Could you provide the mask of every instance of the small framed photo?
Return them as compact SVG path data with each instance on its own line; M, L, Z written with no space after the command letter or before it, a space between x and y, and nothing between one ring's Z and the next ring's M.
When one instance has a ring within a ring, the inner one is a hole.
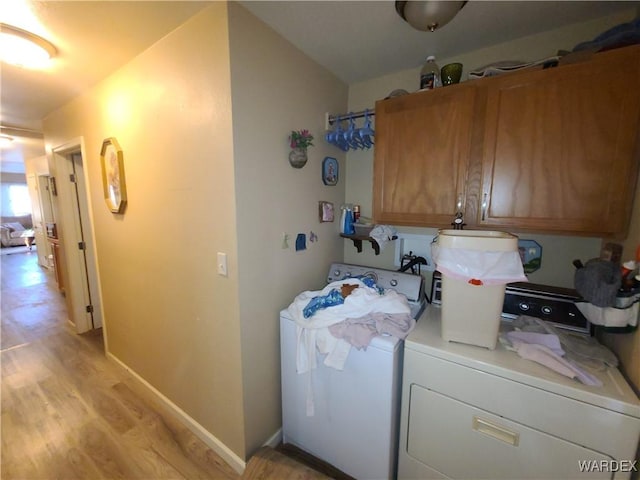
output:
M338 162L335 158L331 157L325 157L322 164L322 178L324 184L330 186L334 186L338 183L339 175L339 166Z
M330 202L320 201L319 204L319 219L321 223L326 222L334 222L334 204Z
M108 207L112 213L122 213L126 204L127 199L124 172L123 153L116 139L112 137L104 140L100 154L101 160L104 197Z

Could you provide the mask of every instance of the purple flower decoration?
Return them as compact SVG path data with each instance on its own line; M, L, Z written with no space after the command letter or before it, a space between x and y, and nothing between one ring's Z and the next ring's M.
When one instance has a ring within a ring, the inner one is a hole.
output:
M292 131L290 137L290 146L292 149L297 148L307 149L309 146L313 146L312 142L314 138L307 129L296 131Z

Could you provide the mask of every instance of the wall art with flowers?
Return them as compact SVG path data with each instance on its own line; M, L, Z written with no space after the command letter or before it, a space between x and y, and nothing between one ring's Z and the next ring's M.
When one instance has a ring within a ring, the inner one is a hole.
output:
M307 162L307 149L309 146L313 146L313 140L314 138L308 130L305 129L292 131L289 138L291 151L289 154L289 161L292 167L297 168L302 168Z

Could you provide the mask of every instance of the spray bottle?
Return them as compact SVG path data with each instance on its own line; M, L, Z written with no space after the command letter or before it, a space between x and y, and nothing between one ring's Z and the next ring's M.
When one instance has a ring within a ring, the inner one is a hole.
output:
M345 204L341 206L342 212L340 224L341 233L348 235L351 235L355 233L354 221L353 216L353 206L350 204Z

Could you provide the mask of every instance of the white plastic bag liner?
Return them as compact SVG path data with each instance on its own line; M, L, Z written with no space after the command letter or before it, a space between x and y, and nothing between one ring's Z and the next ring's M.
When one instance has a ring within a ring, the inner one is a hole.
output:
M436 269L444 275L463 281L480 285L503 285L507 283L527 281L523 268L521 257L517 251L486 251L444 247L433 243L432 248L432 257L436 265Z

